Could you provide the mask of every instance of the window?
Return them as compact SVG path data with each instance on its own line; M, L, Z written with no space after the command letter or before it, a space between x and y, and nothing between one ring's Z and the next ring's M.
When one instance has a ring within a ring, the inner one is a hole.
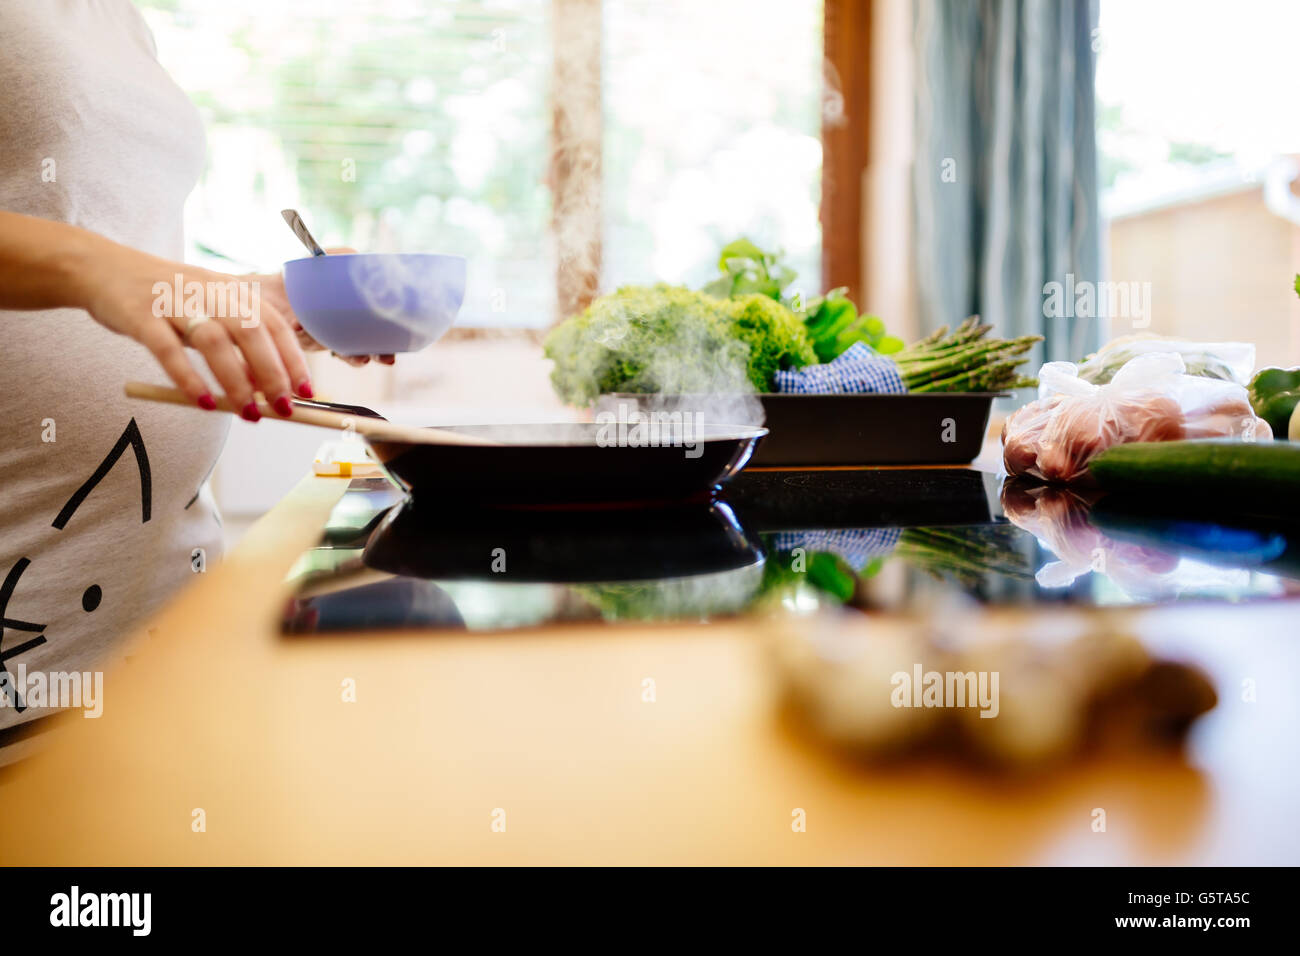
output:
M554 307L554 276L546 237L550 205L546 187L550 57L549 4L543 0L464 0L458 3L387 0L358 5L350 0L300 0L271 4L255 0L156 0L142 4L157 38L160 59L205 114L209 140L209 164L187 211L188 232L200 255L207 249L262 267L303 253L277 218L280 207L298 206L321 242L378 251L448 251L465 255L472 265L462 323L475 325L544 324Z
M1147 0L1144 4L1103 0L1097 44L1098 136L1110 278L1150 284L1150 331L1205 341L1241 340L1257 344L1257 365L1300 364L1300 303L1293 286L1300 264L1300 115L1295 106L1294 38L1300 34L1300 7L1290 0L1246 0L1229 6L1209 0ZM1118 326L1116 335L1136 330Z
M160 60L206 115L209 163L186 213L194 257L218 268L266 268L302 252L278 218L280 207L297 206L322 242L365 249L456 252L470 259L469 289L459 325L545 327L557 318L556 228L553 218L555 104L582 104L570 71L554 69L557 46L570 51L575 22L594 26L598 62L575 74L598 82L600 162L568 175L598 177L586 186L602 212L587 227L601 252L593 282L603 290L632 281L704 282L722 243L742 233L788 250L810 289L820 281L821 4L776 0L458 0L289 0L272 4L257 0L138 0L157 38Z
M776 0L625 0L605 4L604 104L605 122L605 288L654 278L700 286L712 276L720 246L745 233L764 247L784 247L810 294L819 281L821 232L818 220L821 162L822 4Z

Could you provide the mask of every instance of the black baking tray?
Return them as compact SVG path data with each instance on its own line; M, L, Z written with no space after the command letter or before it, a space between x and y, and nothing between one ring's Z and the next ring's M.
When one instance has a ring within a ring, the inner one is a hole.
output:
M779 467L876 465L967 464L980 455L993 401L1007 392L953 392L892 395L870 394L802 394L766 393L756 396L761 403L769 433L756 450L749 464L754 467ZM596 406L597 414L614 410L619 403L629 402L641 409L662 408L680 411L717 406L717 398L612 393L601 397Z

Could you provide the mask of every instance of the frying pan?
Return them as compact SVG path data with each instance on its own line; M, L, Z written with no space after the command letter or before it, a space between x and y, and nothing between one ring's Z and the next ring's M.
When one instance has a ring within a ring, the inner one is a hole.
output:
M444 506L448 497L499 506L596 505L644 506L709 496L745 466L766 429L734 426L705 426L693 458L681 445L642 446L601 444L601 425L590 423L559 423L518 426L482 425L443 428L450 433L494 440L501 444L477 446L433 445L369 438L371 452L387 471L418 500L432 496L440 497Z
M599 423L555 423L516 425L470 425L423 428L392 423L363 406L337 406L326 402L294 400L295 416L284 419L259 394L258 407L265 417L301 424L352 431L365 438L373 456L416 502L433 499L441 509L456 502L492 507L632 507L705 499L744 467L767 429L752 426L702 425L692 433L664 426L656 436L659 444L632 444L627 433ZM127 396L193 407L189 398L177 389L132 382L126 385ZM237 413L225 396L216 400L219 410Z

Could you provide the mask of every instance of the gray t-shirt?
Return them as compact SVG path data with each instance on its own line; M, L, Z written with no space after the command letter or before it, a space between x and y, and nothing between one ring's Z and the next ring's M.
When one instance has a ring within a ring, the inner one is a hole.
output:
M196 577L194 568L219 558L222 532L205 484L226 437L228 416L126 399L122 387L127 380L167 381L147 349L102 327L81 310L62 310L0 313L0 643L0 746L20 736L12 726L50 713L50 707L24 706L34 674L96 670L121 655L121 642L172 593ZM203 166L205 140L198 112L157 62L151 33L130 0L0 0L0 205L2 209L78 225L137 249L179 261L183 254L181 209ZM103 707L112 708L112 680L105 687Z

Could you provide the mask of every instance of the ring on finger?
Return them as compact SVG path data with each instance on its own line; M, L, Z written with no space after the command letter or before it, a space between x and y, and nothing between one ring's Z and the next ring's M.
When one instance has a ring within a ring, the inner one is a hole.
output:
M192 341L192 334L201 324L212 321L204 312L200 311L188 320L182 335L182 341L188 344Z

